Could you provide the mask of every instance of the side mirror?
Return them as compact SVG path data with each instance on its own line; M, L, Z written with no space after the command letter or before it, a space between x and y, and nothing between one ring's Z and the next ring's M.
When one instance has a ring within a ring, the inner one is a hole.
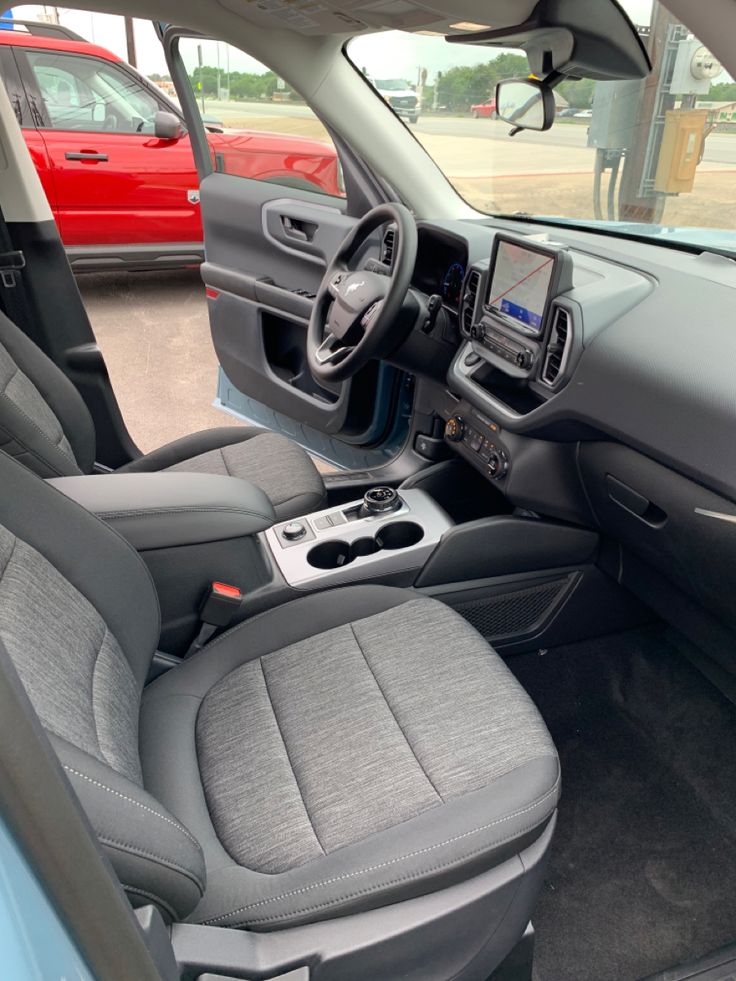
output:
M513 125L517 131L524 129L542 131L550 128L555 118L556 107L553 93L550 87L542 81L533 79L513 79L498 82L496 90L496 112L500 119Z
M154 133L155 137L163 140L179 140L184 134L184 129L179 119L175 114L162 110L158 110L154 116Z

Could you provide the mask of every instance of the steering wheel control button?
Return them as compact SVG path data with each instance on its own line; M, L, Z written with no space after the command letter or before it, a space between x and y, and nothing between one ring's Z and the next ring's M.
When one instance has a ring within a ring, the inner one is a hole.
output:
M447 422L445 426L445 438L451 442L460 442L463 438L465 428L463 419L459 416L452 416Z
M305 536L307 528L302 522L291 522L283 527L282 534L285 539L290 542L297 541Z
M402 503L398 492L393 488L386 486L378 486L367 491L364 496L363 500L362 511L364 515L380 515L390 513L399 509Z

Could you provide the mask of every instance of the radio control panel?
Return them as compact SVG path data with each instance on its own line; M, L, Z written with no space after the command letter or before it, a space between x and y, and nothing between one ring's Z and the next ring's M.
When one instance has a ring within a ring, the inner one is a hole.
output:
M512 365L524 372L531 371L537 362L539 346L523 339L519 340L512 338L505 333L481 322L472 326L470 333L471 339L478 341L483 348L487 350L507 364Z

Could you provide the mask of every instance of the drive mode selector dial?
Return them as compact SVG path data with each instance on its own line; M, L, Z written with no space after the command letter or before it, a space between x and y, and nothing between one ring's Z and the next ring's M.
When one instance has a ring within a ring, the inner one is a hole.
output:
M453 442L460 442L463 438L465 428L463 420L460 416L453 416L446 422L444 434L447 440Z
M362 510L365 515L385 514L396 510L401 507L401 499L397 491L393 488L386 486L378 486L367 491L364 496Z

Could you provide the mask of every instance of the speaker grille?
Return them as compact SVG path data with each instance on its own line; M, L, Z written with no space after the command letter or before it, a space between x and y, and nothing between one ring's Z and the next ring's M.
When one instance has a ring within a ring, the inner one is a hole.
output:
M463 616L486 638L495 638L524 633L544 617L566 587L568 580L565 578L492 597L488 597L459 604L454 608Z

